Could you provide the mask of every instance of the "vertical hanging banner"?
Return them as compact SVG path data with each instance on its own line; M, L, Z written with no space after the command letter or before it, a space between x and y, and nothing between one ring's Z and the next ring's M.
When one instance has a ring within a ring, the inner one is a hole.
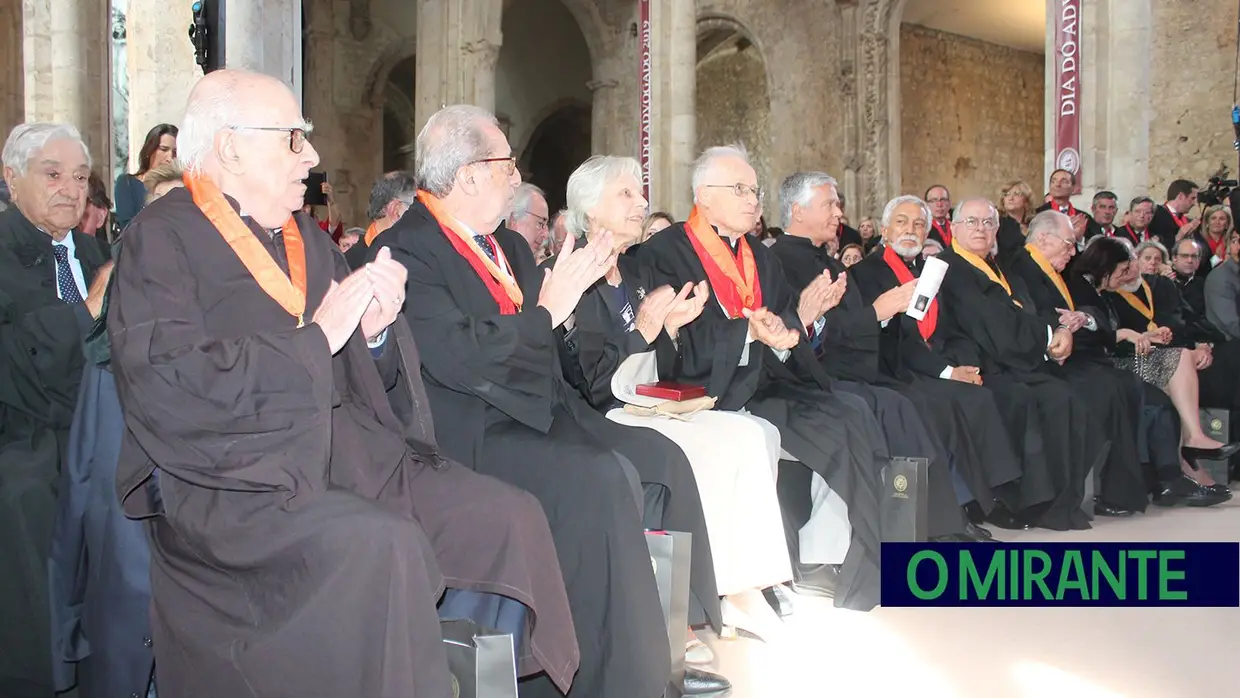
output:
M652 156L652 63L651 0L639 0L640 21L639 46L640 126L639 149L639 161L642 169L644 198L651 202Z
M1076 182L1075 193L1081 193L1080 117L1081 97L1081 52L1080 13L1082 0L1057 0L1055 27L1055 88L1057 96L1057 107L1055 115L1055 168L1069 171L1075 175Z

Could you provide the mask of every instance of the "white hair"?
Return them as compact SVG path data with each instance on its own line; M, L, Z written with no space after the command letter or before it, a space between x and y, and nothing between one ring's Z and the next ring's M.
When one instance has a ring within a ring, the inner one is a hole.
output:
M718 160L728 158L737 158L752 166L748 153L744 146L740 144L725 145L708 148L698 157L693 166L691 180L694 204L698 202L698 191L706 182Z
M803 208L808 207L814 196L817 189L824 186L829 186L836 190L838 197L838 182L826 173L815 171L795 173L786 178L782 183L780 189L780 201L781 225L786 229L791 223L794 204Z
M1133 252L1133 257L1139 257L1141 253L1148 249L1156 249L1160 254L1164 263L1169 262L1170 255L1166 247L1160 242L1156 240L1146 240L1137 245ZM1187 239L1192 240L1187 237L1180 240Z
M524 182L517 186L514 193L511 210L508 216L508 222L525 217L530 211L535 194L536 195L546 200L546 194L542 189L531 183Z
M929 207L924 200L914 195L903 195L895 198L888 202L883 211L881 216L880 223L881 228L885 229L890 226L892 217L895 211L899 206L909 203L917 204L921 212L923 220L929 226L932 219L932 214Z
M251 112L251 107L238 93L247 80L255 79L280 85L291 94L291 90L286 84L270 76L239 70L229 70L227 76L214 78L209 89L196 88L191 92L176 138L178 162L186 172L194 174L200 173L214 148L215 137L220 131L248 127L300 127L309 135L313 128L311 123L303 119L300 124L273 124L245 123Z
M1057 231L1065 228L1071 229L1071 219L1066 215L1056 210L1048 209L1037 214L1031 219L1026 236L1027 243L1035 243L1046 235L1054 235Z
M998 220L998 210L992 202L984 197L971 197L965 199L959 203L955 209L952 222L963 222L965 219L963 212L967 205L982 203L988 207L989 212L986 217Z
M584 237L589 230L589 213L600 201L607 183L625 174L631 175L640 183L642 179L642 170L638 161L630 157L603 155L597 155L588 159L570 175L566 189L566 200L567 204L565 225L570 234L578 238Z
M92 158L78 130L70 124L58 123L34 122L18 125L9 133L0 156L4 166L12 169L19 177L26 174L29 164L48 143L55 140L70 140L81 146L88 166L92 167Z
M489 156L489 149L483 129L488 125L498 128L498 121L492 113L480 107L469 105L452 105L444 108L432 115L417 137L415 143L416 177L419 187L438 197L446 196L453 188L458 171L463 167Z

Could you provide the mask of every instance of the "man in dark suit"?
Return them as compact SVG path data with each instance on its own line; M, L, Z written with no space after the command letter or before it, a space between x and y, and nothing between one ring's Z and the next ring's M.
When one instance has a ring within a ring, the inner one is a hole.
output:
M1199 230L1202 222L1200 218L1189 220L1188 215L1197 202L1198 185L1188 180L1176 179L1168 186L1166 203L1155 207L1153 218L1149 226L1150 234L1168 249L1172 248L1176 240L1186 235L1191 235Z
M0 531L6 532L0 549L0 617L7 619L0 629L0 694L9 698L51 695L47 563L56 506L56 491L84 363L82 342L99 313L112 266L96 240L76 230L86 206L91 159L76 128L65 124L32 123L16 126L3 147L4 178L14 205L0 214L0 505Z

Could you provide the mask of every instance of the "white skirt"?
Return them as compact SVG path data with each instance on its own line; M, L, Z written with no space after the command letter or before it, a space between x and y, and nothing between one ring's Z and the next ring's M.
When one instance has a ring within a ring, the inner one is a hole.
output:
M606 415L612 421L629 426L655 429L677 444L687 456L697 481L710 538L718 590L723 597L754 589L761 589L792 580L792 573L776 486L781 449L779 431L768 422L753 415L729 412L703 411L684 421L661 417L637 416L616 408Z

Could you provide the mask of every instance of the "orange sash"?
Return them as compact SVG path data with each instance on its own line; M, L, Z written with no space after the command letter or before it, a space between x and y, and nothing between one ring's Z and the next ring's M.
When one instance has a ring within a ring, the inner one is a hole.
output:
M884 245L883 259L895 275L900 285L914 280L914 276L902 258L894 250L890 245ZM917 321L920 334L927 341L933 336L936 330L939 311L937 296L930 304L922 320Z
M1145 303L1132 292L1121 290L1117 292L1128 304L1139 312L1148 321L1147 330L1152 331L1158 329L1157 325L1154 321L1154 315L1155 315L1152 292L1146 280L1142 277L1141 282L1142 289L1146 297L1149 301L1148 305Z
M695 205L685 226L687 236L706 272L712 290L730 319L741 318L743 309L757 310L762 304L762 294L754 256L744 234L738 241L736 257Z
M214 182L206 178L185 173L183 180L197 206L221 235L265 293L279 304L298 321L298 327L303 327L306 304L307 277L305 247L298 225L291 214L282 231L289 272L287 276L264 246L229 203Z
M982 272L993 282L1001 286L1011 298L1012 295L1012 288L1001 271L997 273L988 263L979 256L961 247L955 239L952 244L952 249L963 259L968 263ZM1013 298L1012 302L1019 307L1023 307L1019 301Z
M372 221L367 228L363 237L363 242L366 247L370 247L381 231L377 230L377 224Z
M500 306L502 314L511 314L520 311L523 304L523 294L514 278L504 271L479 247L472 234L461 226L454 217L444 211L440 200L432 194L424 190L419 190L417 198L429 211L444 231L453 247L463 256L479 275L496 301ZM503 253L498 244L494 244L494 249L497 256L502 258Z
M1056 271L1049 261L1036 247L1031 244L1027 244L1026 249L1029 253L1034 261L1052 282L1066 303L1069 310L1075 311L1075 305L1060 272Z

